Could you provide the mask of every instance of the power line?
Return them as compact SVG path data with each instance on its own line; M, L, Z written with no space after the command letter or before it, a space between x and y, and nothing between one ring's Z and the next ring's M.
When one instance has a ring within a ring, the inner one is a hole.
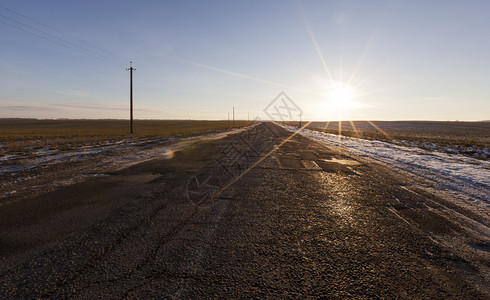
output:
M1 20L0 19L0 23L4 24L11 27L29 34L31 34L38 37L57 44L72 50L79 52L79 53L92 55L88 53L84 52L79 49L63 43L59 41L54 40L47 37L31 31L29 31L25 29L5 22ZM105 59L105 58L93 55L91 56L93 56L99 59L103 60L108 63L109 63L120 66L117 64L114 61Z
M84 54L90 55L97 58L121 67L121 62L111 57L98 53L97 52L59 37L57 36L19 21L0 14L0 18L1 17L9 21L21 25L33 31L27 30L24 28L2 21L0 22L6 25L16 29L42 38L49 41L53 42ZM107 52L109 51L103 50Z
M71 38L77 41L107 53L113 56L117 57L122 60L126 59L112 52L102 48L98 46L83 40L67 33L63 32L44 23L39 21L20 13L13 10L2 5L0 5L0 9L1 8L21 17L26 19L43 26L51 30Z
M58 37L52 34L36 28L21 22L5 16L0 14L0 18L1 17L10 21L21 25L35 31L31 32L26 30L21 30L25 32L31 33L37 36L43 37L47 40L61 44L66 46L71 49L75 50L75 48L84 50L86 54L91 55L115 64L119 64L118 61L109 57L102 55L91 50ZM44 36L42 36L36 33L37 32L41 33L50 37L58 41L53 40ZM1 22L15 28L19 29L21 28L5 22ZM85 53L79 50L78 51Z
M7 23L1 20L0 19L0 23L4 24L11 27L29 34L39 37L48 41L56 43L60 45L68 48L72 50L78 51L85 54L85 53L76 48L70 46L55 40L47 38L47 37L31 31L29 31L23 28Z

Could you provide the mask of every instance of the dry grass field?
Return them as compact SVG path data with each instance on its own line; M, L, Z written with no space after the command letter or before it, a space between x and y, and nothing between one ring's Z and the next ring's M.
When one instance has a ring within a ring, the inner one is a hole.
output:
M136 120L134 124L134 134L129 135L129 121L119 120L0 120L0 155L6 155L13 152L20 152L43 149L52 150L68 150L87 145L95 145L112 143L131 138L132 140L140 139L179 137L186 137L218 130L228 130L228 121L173 120ZM241 127L251 123L246 121L235 121L234 127Z

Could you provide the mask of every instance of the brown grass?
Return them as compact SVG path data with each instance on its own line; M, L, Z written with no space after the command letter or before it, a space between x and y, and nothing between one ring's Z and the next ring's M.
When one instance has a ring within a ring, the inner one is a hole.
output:
M339 122L312 122L307 128L334 134L339 134L339 128L340 126L342 135L374 140L391 141L399 141L450 144L466 146L490 147L490 122L448 122L426 121L375 121L371 122L363 121L344 121L339 124ZM289 125L298 126L297 122L290 122Z
M218 130L224 130L228 128L228 121L171 120L160 121L156 120L135 120L134 125L134 134L129 134L129 121L115 120L0 120L0 155L12 152L23 151L27 148L38 149L70 149L88 144L101 144L123 140L128 138L137 139L184 137L202 134ZM246 121L235 121L234 127L241 127L251 123Z

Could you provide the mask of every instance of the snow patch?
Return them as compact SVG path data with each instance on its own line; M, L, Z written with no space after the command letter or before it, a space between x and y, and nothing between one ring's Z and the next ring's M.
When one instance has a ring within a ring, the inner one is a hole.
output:
M368 140L357 138L340 136L307 129L303 129L300 134L331 145L339 146L358 156L373 159L396 170L403 171L424 179L428 182L428 186L435 190L447 192L458 199L458 205L466 207L488 216L490 205L490 162L477 159L457 154L448 154L430 150L437 148L433 143L424 149L385 142ZM299 131L297 127L281 125L285 128L294 132ZM454 149L447 149L449 153Z

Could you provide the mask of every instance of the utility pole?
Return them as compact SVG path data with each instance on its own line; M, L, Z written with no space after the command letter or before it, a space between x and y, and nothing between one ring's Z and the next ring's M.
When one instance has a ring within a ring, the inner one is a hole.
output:
M302 114L300 114L299 128L301 128L302 124Z
M228 130L230 130L230 113L228 113Z
M250 122L250 112L248 110L248 122Z
M233 107L233 120L232 124L234 127L235 123L235 107Z
M130 71L130 133L133 134L133 77L132 75L133 73L136 69L132 67L132 61L130 61L130 68L127 68L125 69Z

